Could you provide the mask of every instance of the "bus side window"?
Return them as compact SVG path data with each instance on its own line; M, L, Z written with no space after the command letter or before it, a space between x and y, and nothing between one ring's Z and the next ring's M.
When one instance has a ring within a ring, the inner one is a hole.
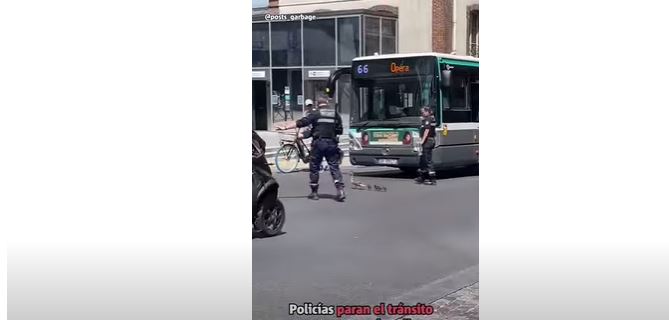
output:
M466 96L467 84L467 80L466 76L456 77L451 90L451 109L467 109Z
M478 100L479 94L479 89L478 76L474 76L470 84L470 96L472 115L472 121L475 122L479 122L479 104Z
M442 122L447 123L472 122L472 110L467 97L470 90L469 83L469 77L468 73L462 72L458 72L454 70L451 86L444 94L442 98L443 106L443 114L444 118Z

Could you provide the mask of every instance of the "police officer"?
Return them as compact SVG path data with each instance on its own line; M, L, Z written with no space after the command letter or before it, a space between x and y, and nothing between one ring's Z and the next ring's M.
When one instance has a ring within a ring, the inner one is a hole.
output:
M309 114L305 117L294 122L284 127L277 127L278 130L285 130L295 128L303 128L311 125L313 138L311 151L312 155L310 163L310 182L311 192L307 198L316 200L319 198L318 193L319 170L323 157L327 160L334 183L337 190L336 201L343 201L345 198L344 185L342 176L339 166L339 154L338 149L337 136L343 133L343 129L341 117L335 110L328 107L328 103L326 99L322 98L318 100L318 110Z
M313 105L313 101L310 99L306 99L305 103L306 107L305 117L306 116L307 116L311 113L318 111L318 108ZM300 138L305 139L311 138L312 136L312 127L308 127L300 133ZM338 159L338 163L341 165L344 155L343 151L339 147L339 140L340 139L336 138L337 146Z
M433 168L432 159L432 152L435 146L436 130L436 121L432 113L432 110L428 107L423 107L421 110L421 122L420 131L422 151L420 158L420 167L418 171L418 176L415 180L416 182L421 184L423 183L431 185L436 185L436 174Z

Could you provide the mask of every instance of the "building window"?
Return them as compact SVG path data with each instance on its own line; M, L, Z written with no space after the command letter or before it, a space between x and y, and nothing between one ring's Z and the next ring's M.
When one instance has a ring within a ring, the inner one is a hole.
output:
M335 19L321 19L323 20L305 21L303 25L304 29L303 33L304 37L304 63L308 66L331 66L335 65Z
M302 117L302 105L298 103L298 96L302 96L302 69L296 68L291 69L274 69L272 72L272 118L273 122L277 122L297 120Z
M479 9L474 9L469 11L468 16L468 34L467 38L468 48L468 55L470 56L479 57L479 27L478 29L479 23Z
M365 30L365 55L373 55L376 53L380 53L380 19L372 17L365 17L365 22L364 26Z
M272 55L272 66L277 66L281 67L290 66L301 66L302 61L301 50L301 24L298 20L293 22L282 22L272 23L271 27Z
M252 63L253 67L265 67L269 66L269 23L252 23Z
M360 32L359 34L360 25L358 17L353 17L349 18L340 18L337 20L338 52L338 65L351 65L353 59L359 55L360 41Z
M396 53L396 21L389 19L382 19L382 41L381 48L383 54L389 54Z

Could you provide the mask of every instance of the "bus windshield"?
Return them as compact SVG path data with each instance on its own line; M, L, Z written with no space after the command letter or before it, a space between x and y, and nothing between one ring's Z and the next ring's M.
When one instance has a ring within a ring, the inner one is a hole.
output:
M420 108L424 106L435 107L437 90L436 86L434 58L424 57L389 61L389 60L367 61L359 65L358 71L364 71L366 67L368 72L362 75L355 71L354 78L355 92L359 102L359 116L352 122L373 121L389 121L405 123L416 123L420 116Z

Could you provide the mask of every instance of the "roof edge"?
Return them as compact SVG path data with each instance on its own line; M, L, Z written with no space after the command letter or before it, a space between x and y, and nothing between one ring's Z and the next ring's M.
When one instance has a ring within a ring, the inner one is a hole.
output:
M378 59L406 58L410 57L433 56L437 57L464 61L479 62L479 58L469 56L465 56L448 54L433 52L425 52L423 53L410 53L402 54L404 53L389 54L385 54L369 56L363 56L354 58L353 61L371 60Z

